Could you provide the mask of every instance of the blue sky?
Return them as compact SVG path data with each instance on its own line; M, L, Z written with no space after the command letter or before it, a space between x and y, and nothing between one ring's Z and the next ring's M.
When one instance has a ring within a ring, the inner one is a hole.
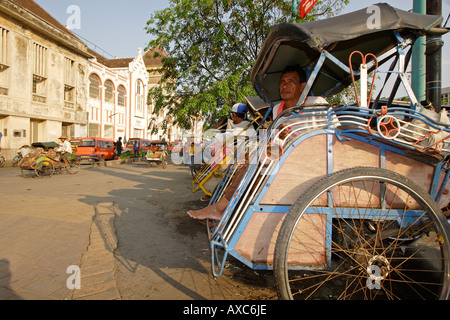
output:
M163 0L49 0L35 0L41 7L49 13L61 23L66 26L68 21L73 14L72 10L67 14L68 8L73 5L79 6L80 12L80 22L79 29L73 29L72 31L83 38L82 40L88 40L89 47L94 48L93 44L98 48L95 50L102 54L107 58L114 56L121 58L127 58L134 57L137 53L139 47L144 48L148 45L150 38L144 29L149 18L154 11L163 9L168 6L169 1ZM103 49L106 53L97 50L99 48Z
M144 29L148 19L154 11L163 9L169 5L169 0L50 0L34 0L65 26L74 12L66 12L70 6L75 5L80 9L79 29L71 30L78 35L91 47L108 58L116 56L120 58L130 58L136 55L139 47L144 49L151 39ZM343 13L358 10L379 2L386 2L395 7L405 10L413 9L413 0L351 0L349 5L344 9ZM446 34L443 39L449 43L444 45L442 70L450 69L450 35ZM446 21L450 9L450 0L442 0L442 15ZM443 87L450 87L450 72L443 72Z

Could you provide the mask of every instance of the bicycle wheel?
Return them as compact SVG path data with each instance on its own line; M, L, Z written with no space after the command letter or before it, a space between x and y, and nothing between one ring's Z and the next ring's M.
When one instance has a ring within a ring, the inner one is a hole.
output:
M281 299L419 299L447 299L449 295L449 236L450 232L448 223L438 205L427 193L406 177L387 170L376 168L351 168L330 175L320 180L301 196L291 208L281 227L276 244L274 262L274 272L278 294Z
M21 168L21 173L23 177L27 178L34 177L35 175L35 174L34 170L30 169L27 169Z
M193 164L189 165L192 177L195 178L195 177L200 170L202 166L199 164Z
M50 161L44 160L40 162L35 166L35 172L36 176L41 177L48 177L52 176L54 172L54 168L53 164Z
M13 161L12 166L15 167L16 167L22 158L20 155L15 155L17 156L13 157Z
M70 158L72 159L68 159L68 163L65 168L67 173L71 174L75 174L79 172L81 159L79 158Z

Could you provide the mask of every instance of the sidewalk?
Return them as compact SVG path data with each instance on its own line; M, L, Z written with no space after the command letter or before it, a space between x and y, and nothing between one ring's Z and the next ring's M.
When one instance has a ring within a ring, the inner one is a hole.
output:
M70 193L59 199L51 195L51 179L30 179L25 182L17 176L17 169L11 168L15 173L9 183L7 195L3 191L6 182L2 181L2 199L0 209L0 300L21 299L29 300L70 299L102 299L107 300L120 299L114 276L114 251L117 247L113 222L114 218L114 205L110 203L101 203L93 206L79 201ZM67 268L71 266L81 269L80 279L81 287L75 291L76 273ZM47 187L50 193L45 196L41 194Z

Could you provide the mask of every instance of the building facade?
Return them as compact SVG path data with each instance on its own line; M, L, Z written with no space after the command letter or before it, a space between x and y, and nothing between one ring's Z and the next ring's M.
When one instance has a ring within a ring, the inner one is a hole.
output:
M181 140L193 135L201 137L203 122L197 120L193 130L186 132L177 127L164 109L155 115L153 105L148 100L148 89L159 84L160 76L157 70L161 67L161 58L166 55L164 51L159 51L159 59L153 56L155 48L144 53L138 48L135 58L115 59L107 59L94 51L32 0L1 0L0 5L0 130L2 137L0 144L2 154L11 159L22 145L38 142L57 141L61 134L70 138L92 136L116 140L121 136L125 141L131 138L164 139L168 141Z
M86 108L88 60L91 56L86 45L32 1L22 0L1 0L0 5L0 125L2 153L9 159L22 145L37 141L57 141L61 135L75 136L86 135L88 115Z
M107 59L93 52L94 58L89 60L89 72L88 81L89 93L87 102L89 115L89 128L88 135L107 138L115 140L120 136L124 139L133 138L145 138L147 135L147 109L148 73L144 64L142 56L142 51L138 50L136 57L129 59Z
M450 106L450 87L446 87L441 89L441 99L442 105L449 106Z

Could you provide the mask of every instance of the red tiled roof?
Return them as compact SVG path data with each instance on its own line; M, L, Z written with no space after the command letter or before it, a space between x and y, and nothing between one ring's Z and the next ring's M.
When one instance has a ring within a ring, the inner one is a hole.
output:
M100 63L107 67L112 68L127 68L134 58L122 58L108 59L104 57L98 53L88 48L89 53L93 55L97 60ZM168 57L164 50L158 49L148 49L143 55L144 63L146 67L158 67L162 66L161 56ZM156 51L158 55L155 59L154 54Z
M168 57L167 53L162 49L160 48L152 48L148 50L143 54L143 59L146 66L149 67L158 67L162 66L162 62L161 59L165 57ZM156 52L157 57L154 57L154 56Z

